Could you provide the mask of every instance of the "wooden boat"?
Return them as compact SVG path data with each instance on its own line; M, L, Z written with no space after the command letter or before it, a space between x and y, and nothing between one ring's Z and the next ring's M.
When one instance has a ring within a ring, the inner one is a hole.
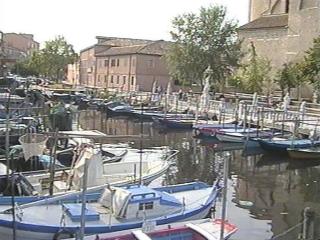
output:
M196 137L215 137L217 131L221 130L222 129L235 129L235 124L231 123L219 123L217 120L216 123L210 123L206 124L200 123L194 124L193 127L195 134ZM239 125L238 128L240 128Z
M296 139L292 140L286 139L279 139L275 138L277 139L258 139L258 141L261 147L262 148L266 151L270 152L271 153L277 152L278 153L286 154L288 153L287 149L290 148L294 148L303 149L310 148L314 146L320 146L320 141L313 141L309 139Z
M195 120L193 119L182 119L164 118L157 118L157 121L163 126L167 128L182 129L192 129L193 125Z
M85 234L98 234L118 231L136 228L141 228L145 221L152 220L157 225L171 224L180 221L189 221L203 218L208 215L211 208L215 203L220 191L217 180L214 185L211 187L204 183L198 182L155 188L150 188L140 185L130 185L126 187L119 188L113 187L106 187L102 192L87 195L90 200L86 205L84 214L85 226L84 230ZM77 201L78 195L72 199L67 194L56 198L47 199L24 205L17 207L16 218L15 224L12 224L12 209L3 205L0 215L0 233L3 239L10 239L12 236L13 226L16 228L16 240L29 240L56 239L66 237L72 237L79 233L79 228L81 216L81 210L82 204Z
M129 184L136 183L140 181L147 185L164 174L168 170L171 165L171 160L177 155L178 151L171 151L165 155L163 154L156 158L149 155L143 158L142 161L128 161L115 163L103 164L101 162L101 155L98 153L93 154L90 149L85 149L89 151L84 151L72 170L72 171L64 169L55 172L55 176L53 185L54 195L59 195L78 190L82 188L84 161L84 159L89 159L88 176L88 187L101 186L107 183L113 186L123 186ZM23 175L19 173L9 177L9 185L13 184L16 195L15 200L18 203L26 203L48 198L53 197L47 195L49 187L50 175L48 171L39 171L35 172L30 172ZM0 205L7 205L11 200L12 188L7 188L8 183L6 175L2 175L0 178L0 185L4 188L0 188L5 196L0 198ZM140 176L140 163L141 165L141 179Z
M101 234L96 234L98 235L84 237L84 240L114 240L118 239L129 240L139 240L152 239L159 238L169 240L176 240L178 236L185 240L216 240L220 238L220 233L222 229L222 225L223 221L218 219L209 219L204 219L186 222L179 222L165 225L155 226L153 221L147 221L143 224L142 229L134 229L111 233ZM224 239L228 239L238 230L236 226L224 220Z
M297 159L309 159L320 160L320 148L288 148L287 150L290 157L290 158Z
M115 116L124 115L131 115L133 108L133 107L128 104L121 102L110 102L106 104L105 105L104 107L107 113L107 115Z
M271 138L273 133L266 129L262 131L257 131L257 129L249 129L243 130L245 129L240 129L236 131L233 130L235 129L222 129L218 131L217 130L216 137L219 141L226 142L244 143L248 140L250 141L250 145L254 146L258 146L259 145L257 141L256 142L256 138Z

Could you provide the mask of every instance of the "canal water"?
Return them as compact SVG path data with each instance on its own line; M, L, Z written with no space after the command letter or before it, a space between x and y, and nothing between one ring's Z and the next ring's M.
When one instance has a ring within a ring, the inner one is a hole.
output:
M194 139L192 131L170 131L157 128L150 122L141 123L138 119L120 118L107 118L105 114L93 110L80 112L78 116L78 125L83 129L96 129L111 135L138 135L143 128L144 139L129 139L105 140L104 143L130 142L133 148L145 148L159 146L169 146L180 151L174 165L164 177L156 181L153 185L183 183L197 180L212 184L217 176L223 176L223 161L229 161L227 205L227 219L232 223L236 224L239 229L237 233L232 236L231 240L256 240L269 239L296 240L303 229L299 224L303 219L303 211L305 207L311 207L316 213L315 229L320 229L319 221L320 207L320 161L294 161L282 156L266 154L259 148L245 150L244 146L238 144L220 143L216 140L206 140ZM221 198L217 203L215 217L221 217ZM291 228L291 231L286 231Z

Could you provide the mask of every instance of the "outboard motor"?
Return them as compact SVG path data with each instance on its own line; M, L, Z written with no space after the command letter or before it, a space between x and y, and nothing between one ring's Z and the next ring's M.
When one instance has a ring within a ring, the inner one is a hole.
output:
M4 197L5 196L10 196L13 194L16 196L32 196L37 195L37 193L34 188L26 178L21 174L14 174L13 176L9 175L9 179L8 180L6 176L1 176L0 181L0 190ZM13 184L14 186L11 185Z

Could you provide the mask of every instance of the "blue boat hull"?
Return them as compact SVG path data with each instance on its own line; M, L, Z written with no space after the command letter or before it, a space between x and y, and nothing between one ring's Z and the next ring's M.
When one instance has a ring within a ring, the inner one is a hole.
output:
M47 225L44 223L40 225L24 222L16 221L15 228L16 228L17 240L21 239L27 240L54 239L58 233L64 234L68 237L73 237L79 233L79 226L63 227L55 225ZM220 187L216 183L206 201L193 209L182 212L174 213L170 215L151 219L158 225L168 224L176 222L194 220L203 218L207 216L210 210L215 203L220 193ZM126 230L136 228L141 228L143 224L142 219L135 222L123 222L108 226L104 225L91 225L85 227L85 234L98 234ZM0 219L0 234L3 236L8 237L12 236L12 221L8 220ZM188 188L193 184L179 186L177 189L171 188L165 189L165 187L155 189L164 189L163 191L184 191L186 187Z
M318 141L313 142L313 144L311 140L294 140L293 143L290 141L279 141L265 140L259 139L258 141L261 147L261 148L270 153L275 153L288 154L287 149L290 148L300 148L304 149L305 148L309 148L313 146L320 146L320 142Z

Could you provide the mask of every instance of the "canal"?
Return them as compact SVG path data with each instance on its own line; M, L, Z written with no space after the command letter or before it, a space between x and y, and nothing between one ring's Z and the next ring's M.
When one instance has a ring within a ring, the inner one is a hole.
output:
M297 239L302 229L300 225L287 233L285 232L303 220L303 211L305 207L311 207L316 213L315 229L320 229L319 221L320 211L320 161L294 161L282 156L266 154L259 148L244 150L244 146L238 144L220 143L216 140L202 140L193 138L193 131L168 131L154 127L151 122L141 123L138 119L119 118L106 118L106 114L93 110L80 112L77 117L79 126L83 129L96 129L111 135L139 135L142 127L145 136L141 139L105 140L105 143L130 142L133 148L145 148L159 146L169 146L180 151L175 164L163 178L156 181L155 185L182 183L198 180L211 184L217 176L222 176L223 162L229 161L227 205L227 219L239 228L238 232L232 236L232 240L250 240L273 239L290 240ZM216 208L215 217L220 217L221 200L218 200Z

